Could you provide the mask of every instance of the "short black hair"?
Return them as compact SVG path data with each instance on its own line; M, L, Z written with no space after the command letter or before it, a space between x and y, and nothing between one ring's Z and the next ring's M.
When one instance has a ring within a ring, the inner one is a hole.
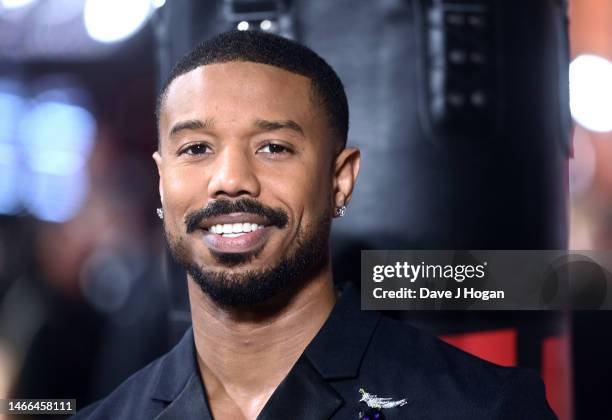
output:
M311 80L314 95L319 101L340 144L344 148L347 140L349 115L347 97L342 83L338 76L328 63L312 50L298 43L274 34L258 31L232 31L221 33L210 39L199 44L179 60L163 85L157 98L156 111L156 118L158 125L162 106L169 86L178 77L204 65L237 61L244 61L270 65L307 77Z

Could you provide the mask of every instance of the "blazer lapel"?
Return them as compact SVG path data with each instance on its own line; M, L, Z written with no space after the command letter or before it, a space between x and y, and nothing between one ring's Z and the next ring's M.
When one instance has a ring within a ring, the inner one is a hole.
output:
M346 403L334 386L334 382L345 379L354 378L359 374L360 365L380 317L378 312L361 311L359 293L354 287L349 285L343 290L341 298L336 304L325 324L272 395L259 415L257 420L288 419L330 419ZM157 373L157 382L152 398L169 404L155 419L160 420L199 418L208 420L212 417L207 401L204 387L198 371L193 340L193 333L190 328L177 347L166 357Z
M361 311L359 293L353 285L347 285L325 324L314 339L307 347L285 379L275 391L258 417L258 420L287 419L329 419L346 403L333 386L334 381L358 377L361 362L380 318L379 312Z
M317 335L305 350L305 354L316 369L327 380L337 380L353 378L358 376L361 363L381 316L378 311L362 311L360 307L360 293L353 284L347 284L344 289L340 298L326 322Z
M198 371L192 330L190 327L178 344L161 362L156 375L156 383L154 387L152 398L168 404L155 419L161 420L180 419L196 419L211 420L212 418L206 399L205 391Z
M200 379L198 374L194 372L191 376L185 387L174 401L169 405L156 418L156 420L196 419L209 420L213 420L205 398L205 393Z
M288 375L275 391L259 415L257 420L290 419L301 420L329 419L342 405L344 401L341 397L329 384L310 363L306 357L302 356L296 363Z

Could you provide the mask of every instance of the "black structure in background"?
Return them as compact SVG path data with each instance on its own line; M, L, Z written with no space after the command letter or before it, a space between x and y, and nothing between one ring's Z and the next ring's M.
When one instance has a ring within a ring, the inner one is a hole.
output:
M160 84L178 58L198 42L217 33L248 24L249 30L266 28L312 47L337 70L346 87L351 110L349 143L362 149L361 175L347 217L334 223L333 242L335 279L358 282L360 249L566 249L568 238L568 167L571 122L568 105L568 65L567 2L563 0L385 0L381 1L271 0L173 0L158 11L155 27L159 48ZM558 314L498 312L485 315L462 312L414 312L395 315L437 334L444 334L513 326L519 331L518 364L540 369L542 338L568 330L568 319ZM573 341L577 418L588 418L597 395L585 393L603 361L584 357L595 343L585 331L603 326L601 316L576 314L575 336L586 341ZM189 325L189 309L183 280L171 281L175 338ZM183 278L184 273L169 261L169 278Z

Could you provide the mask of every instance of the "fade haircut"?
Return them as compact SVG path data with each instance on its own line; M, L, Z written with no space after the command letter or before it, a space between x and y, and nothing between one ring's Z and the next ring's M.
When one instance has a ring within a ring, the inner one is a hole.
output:
M240 61L259 63L274 66L310 79L314 102L322 107L339 145L344 148L346 144L348 129L348 106L347 99L342 82L329 64L312 50L302 45L282 37L265 32L255 31L241 31L235 30L222 33L208 40L201 43L180 59L170 73L162 87L156 103L156 119L159 128L160 113L170 84L178 77L204 65Z

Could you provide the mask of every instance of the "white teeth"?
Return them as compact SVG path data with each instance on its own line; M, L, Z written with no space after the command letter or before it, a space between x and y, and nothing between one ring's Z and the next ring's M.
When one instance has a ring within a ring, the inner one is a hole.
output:
M244 235L244 233L227 233L229 234L224 234L221 236L225 237L232 238Z
M228 237L233 237L240 236L240 234L247 233L263 228L265 226L254 223L243 222L245 223L239 223L219 224L211 226L209 229L210 232Z

